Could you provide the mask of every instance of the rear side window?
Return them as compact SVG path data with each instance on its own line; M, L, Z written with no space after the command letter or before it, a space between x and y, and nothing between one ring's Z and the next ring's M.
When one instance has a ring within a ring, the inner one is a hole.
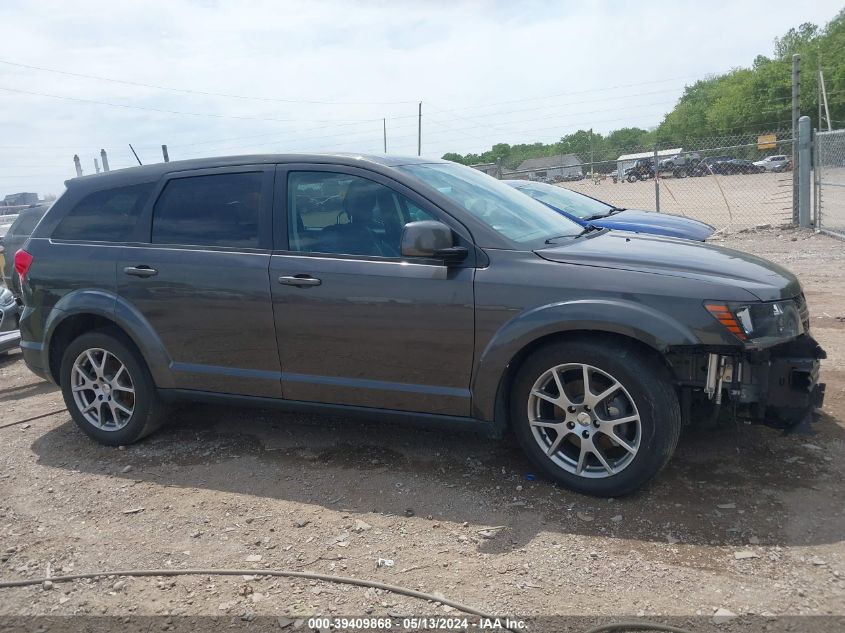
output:
M37 210L25 211L21 213L16 221L10 227L8 232L9 236L30 235L46 210Z
M245 248L257 248L259 244L258 226L262 199L262 172L231 173L173 179L165 187L154 208L152 234L152 243Z
M105 190L90 194L77 203L61 220L51 236L53 239L91 241L120 242L127 241L135 227L142 210L153 188L153 182Z

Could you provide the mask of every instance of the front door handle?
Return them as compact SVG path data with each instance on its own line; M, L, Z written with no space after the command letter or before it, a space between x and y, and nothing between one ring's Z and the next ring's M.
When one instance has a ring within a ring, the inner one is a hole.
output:
M151 277L157 275L157 270L146 265L140 265L136 267L125 267L123 272L127 275L139 277L144 278Z
M277 279L280 284L298 287L306 287L317 286L321 284L321 280L306 274L299 274L301 275L286 276L282 276Z

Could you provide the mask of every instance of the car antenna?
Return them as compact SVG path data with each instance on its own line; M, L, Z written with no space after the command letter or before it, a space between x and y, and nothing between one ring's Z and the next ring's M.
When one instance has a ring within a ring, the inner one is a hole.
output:
M132 146L130 142L129 146L137 161L139 165L142 165L142 163L140 159Z

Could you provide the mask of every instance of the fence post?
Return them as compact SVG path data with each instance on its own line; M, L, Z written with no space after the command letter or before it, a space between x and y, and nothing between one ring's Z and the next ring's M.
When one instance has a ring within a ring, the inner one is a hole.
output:
M655 145L654 150L654 172L655 194L655 210L660 213L660 199L659 176L658 153L658 147L659 146Z
M791 76L792 90L792 153L793 175L793 224L799 223L798 177L800 158L797 146L799 129L800 101L800 54L793 54L792 59L792 72Z
M799 120L798 155L798 193L799 211L798 215L800 228L808 228L810 225L810 192L811 186L810 173L811 131L811 124L809 116L802 116Z
M77 177L81 177L83 175L80 160L78 155L74 155L73 159L75 167Z
M813 169L813 213L812 224L817 231L820 224L820 190L821 186L820 181L821 176L819 166L819 155L820 157L819 145L818 130L814 128L813 135L812 151L813 159L812 163Z
M106 172L110 171L107 155L106 151L105 149L101 149L101 153L100 151L102 162L102 167L104 172Z

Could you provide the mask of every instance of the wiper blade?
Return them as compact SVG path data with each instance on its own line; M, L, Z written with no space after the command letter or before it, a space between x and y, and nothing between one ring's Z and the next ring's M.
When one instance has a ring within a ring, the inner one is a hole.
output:
M610 210L609 215L613 215L621 212L626 210L626 208L614 207Z
M577 237L584 232L576 234L567 234L553 237L546 239L544 243L547 245L554 245L556 240L566 238L573 238Z
M604 230L604 227L599 227L592 224L588 224L576 237L580 237L589 233L593 231L600 231Z

